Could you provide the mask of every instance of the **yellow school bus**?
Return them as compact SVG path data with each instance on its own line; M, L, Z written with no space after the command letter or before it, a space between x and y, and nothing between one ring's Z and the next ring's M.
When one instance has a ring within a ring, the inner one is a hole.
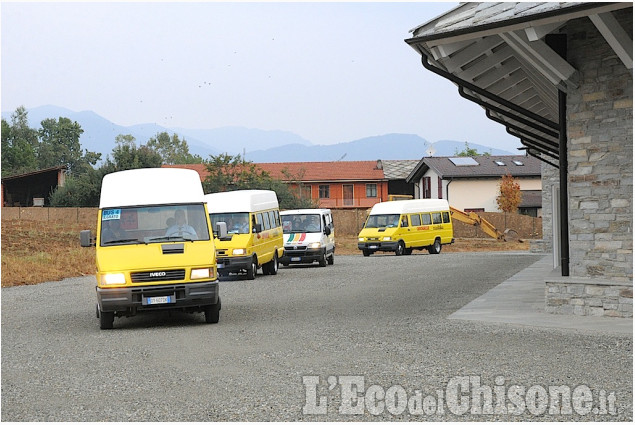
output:
M113 329L114 318L133 316L140 312L173 309L189 312L204 312L206 323L218 323L221 306L216 269L214 243L199 175L195 171L175 168L148 168L109 173L103 178L99 206L96 239L88 229L80 233L81 246L96 246L97 314L102 329Z
M393 252L397 255L410 255L414 249L421 250L425 249L432 254L439 254L443 244L449 244L454 242L453 229L449 206L447 200L416 199L384 202L374 205L358 237L358 247L366 257L377 251L386 251Z
M205 195L206 202L212 225L215 229L219 223L226 223L220 227L226 227L228 234L224 237L215 236L217 267L220 276L226 276L232 273L244 273L248 279L255 279L259 267L265 275L274 275L278 273L279 261L284 251L283 232L280 218L279 205L275 192L268 190L238 190L236 191L215 193Z

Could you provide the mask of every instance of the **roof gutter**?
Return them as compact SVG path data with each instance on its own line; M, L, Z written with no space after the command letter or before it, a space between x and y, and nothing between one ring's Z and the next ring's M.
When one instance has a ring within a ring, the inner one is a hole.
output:
M558 160L558 144L554 141L531 132L518 126L504 121L493 116L490 111L494 111L509 118L514 121L525 125L556 139L560 139L560 124L545 118L477 86L449 72L431 64L425 50L419 46L416 47L422 57L422 65L428 70L455 83L459 88L459 94L466 99L476 103L485 108L487 117L505 126L510 134L521 139L522 144L553 158ZM511 112L491 103L466 93L465 88L493 102L508 108ZM531 155L536 158L553 166L554 164L537 155ZM518 131L521 135L513 134L510 129Z
M422 57L422 65L428 70L436 74L453 82L459 86L467 89L512 110L557 132L559 129L559 124L550 120L517 105L510 101L489 92L479 87L474 84L462 79L447 71L435 66L431 65L428 57L423 49L418 47L419 52ZM500 110L500 108L490 105L492 109L496 108Z

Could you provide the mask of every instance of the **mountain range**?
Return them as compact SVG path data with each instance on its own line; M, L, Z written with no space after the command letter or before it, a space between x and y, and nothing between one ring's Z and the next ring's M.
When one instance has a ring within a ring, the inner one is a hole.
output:
M144 144L151 138L162 132L176 134L187 141L191 153L199 155L204 158L226 152L231 155L242 154L248 161L257 162L334 161L338 160L353 161L385 159L386 160L409 159L419 159L424 156L451 156L465 148L465 142L443 140L432 143L417 135L395 133L368 137L352 141L329 145L317 145L291 132L279 130L263 130L240 127L225 127L206 129L169 128L150 123L122 126L114 123L92 111L75 112L62 107L49 105L27 109L30 128L40 129L43 119L64 117L77 122L84 131L80 138L82 149L101 153L104 160L115 146L115 136L122 134L130 134L135 138L138 145ZM470 143L469 147L475 149L480 153L489 153L493 155L509 155L513 153L482 145ZM12 112L2 112L2 117L9 122Z

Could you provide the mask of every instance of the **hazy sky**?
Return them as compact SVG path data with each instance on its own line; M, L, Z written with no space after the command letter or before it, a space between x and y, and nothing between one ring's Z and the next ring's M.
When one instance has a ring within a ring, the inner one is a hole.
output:
M10 2L1 1L1 107L6 113L23 104L27 108L54 104L74 111L91 110L121 126L153 122L167 127L210 128L229 126L291 131L316 144L330 144L390 133L416 134L432 142L444 139L473 142L514 152L520 143L506 133L503 127L487 119L482 108L460 97L454 84L422 68L419 55L403 41L411 36L409 30L455 7L457 3L320 2L313 3L125 2L105 3L83 2L54 3Z

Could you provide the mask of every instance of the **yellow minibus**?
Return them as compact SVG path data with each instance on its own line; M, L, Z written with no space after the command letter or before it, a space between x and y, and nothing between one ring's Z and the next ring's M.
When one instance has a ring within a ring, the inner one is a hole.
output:
M96 239L88 229L79 233L81 246L96 246L97 313L101 329L113 329L114 318L133 316L140 312L173 309L189 312L204 312L206 323L218 323L221 306L216 269L215 250L201 182L197 171L175 168L151 168L129 170L108 174L103 178L99 204Z
M453 229L449 206L447 200L417 199L382 202L373 206L363 227L358 236L358 247L366 257L377 251L386 251L393 252L397 255L410 255L414 249L419 250L427 249L430 254L439 254L443 244L449 244L454 242Z
M280 217L279 206L276 193L270 190L236 190L238 191L222 192L204 195L212 225L215 229L219 223L225 223L227 230L227 235L222 237L215 235L217 269L221 276L226 276L232 273L245 273L248 280L255 279L259 267L265 275L276 275L279 267L279 260L284 251L283 232Z

